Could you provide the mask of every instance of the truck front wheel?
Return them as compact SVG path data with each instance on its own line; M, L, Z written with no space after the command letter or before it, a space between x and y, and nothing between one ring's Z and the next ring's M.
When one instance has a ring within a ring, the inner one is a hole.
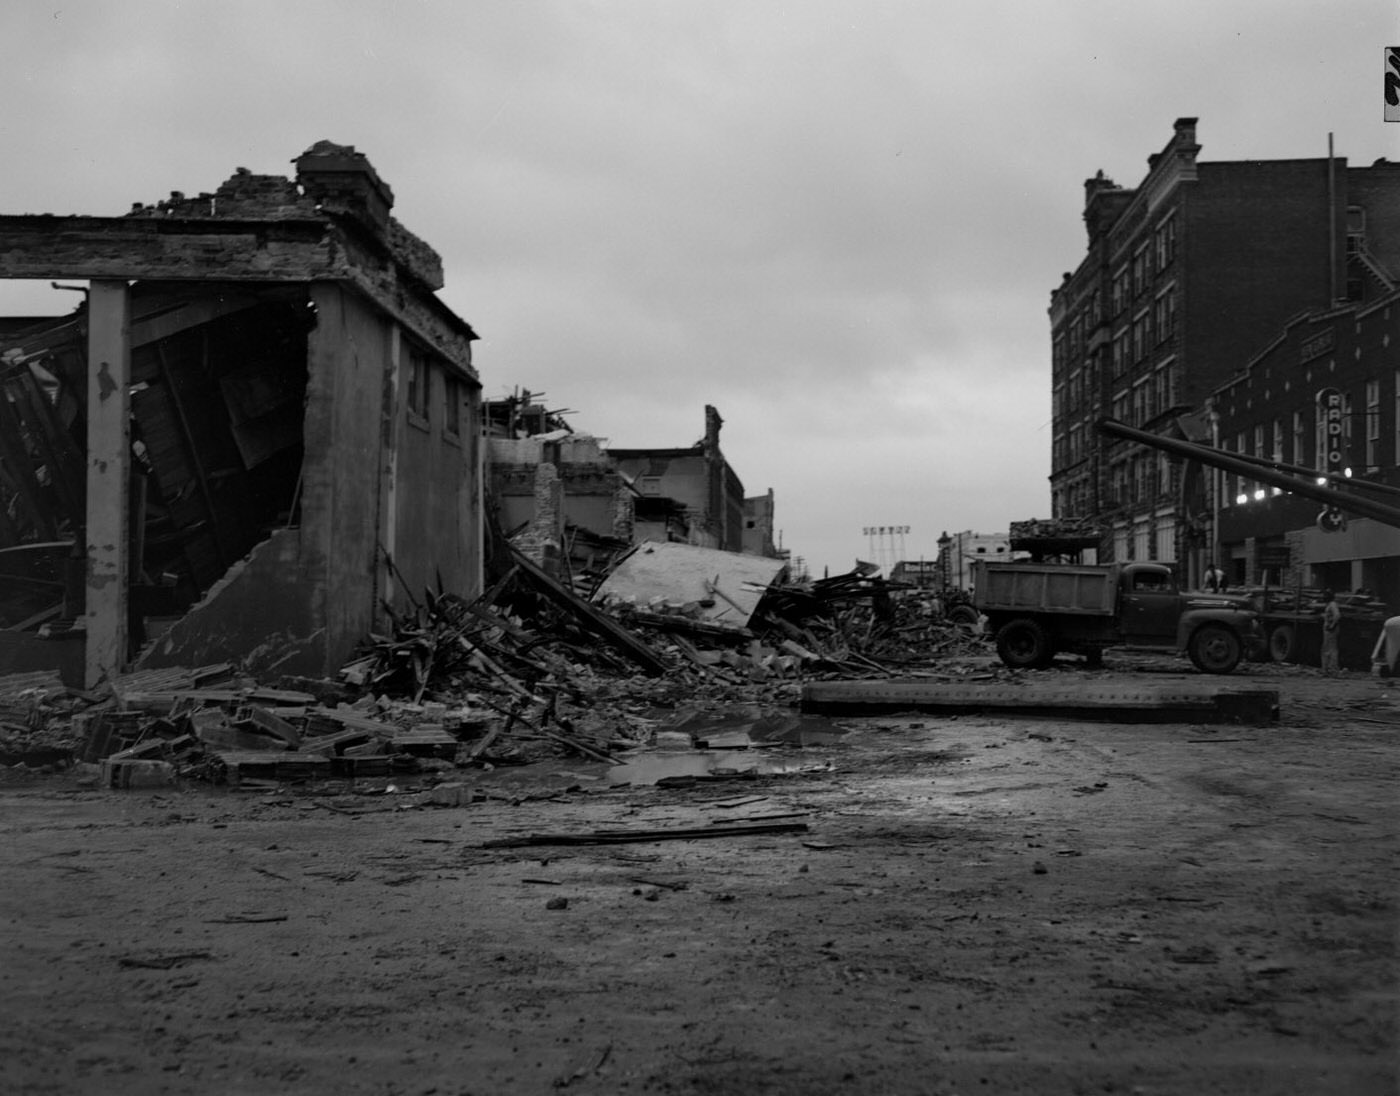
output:
M1229 674L1236 668L1242 657L1242 645L1235 631L1218 624L1204 624L1191 636L1188 646L1188 655L1193 664L1202 672L1217 674Z
M996 635L996 649L1003 663L1012 668L1027 668L1048 666L1052 660L1054 652L1052 643L1044 627L1034 620L1023 618L1010 621L999 629Z

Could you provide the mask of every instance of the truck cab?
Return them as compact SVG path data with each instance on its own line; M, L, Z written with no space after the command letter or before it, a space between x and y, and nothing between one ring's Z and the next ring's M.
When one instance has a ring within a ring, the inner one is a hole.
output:
M1119 627L1126 645L1158 646L1175 641L1181 612L1181 597L1171 570L1159 564L1132 564L1125 567L1120 584L1119 605Z

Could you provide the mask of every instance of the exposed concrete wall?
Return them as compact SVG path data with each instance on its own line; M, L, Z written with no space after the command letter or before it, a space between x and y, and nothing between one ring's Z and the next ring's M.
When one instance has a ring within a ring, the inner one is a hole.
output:
M636 478L639 489L646 495L645 480L653 476L659 478L659 488L655 493L681 503L692 517L692 528L697 530L704 519L709 518L713 526L695 534L694 541L706 547L720 547L718 536L718 522L710 512L711 490L711 465L705 454L696 452L682 455L618 457L618 467L630 478ZM637 535L641 536L641 526L639 522ZM664 532L658 539L665 539Z
M401 395L397 411L395 476L396 518L395 544L390 546L395 563L418 600L425 589L436 589L439 575L446 591L470 598L480 592L480 484L476 466L480 458L480 388L466 381L446 360L431 355L426 365L427 395L422 415L412 409ZM454 435L445 427L450 376L457 379L458 429ZM396 608L406 604L402 589L396 584L391 590ZM410 349L405 343L400 370L409 370Z
M320 624L312 602L321 600L322 584L309 582L302 568L302 537L299 529L277 530L211 588L204 598L147 649L137 664L139 669L204 665L224 661L242 662L251 672L319 676L326 672L329 634Z
M389 366L388 320L366 300L336 284L314 283L310 292L317 311L317 325L308 339L308 377L302 507L302 572L310 590L312 611L326 629L328 661L320 672L331 673L374 623L381 450L381 417L385 373Z

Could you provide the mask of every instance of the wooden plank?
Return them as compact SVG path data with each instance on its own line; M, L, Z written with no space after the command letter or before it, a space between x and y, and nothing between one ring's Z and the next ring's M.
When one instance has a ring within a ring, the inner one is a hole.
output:
M59 419L57 409L44 393L32 372L26 367L11 379L11 390L15 398L15 404L28 419L36 439L44 451L55 488L64 499L73 525L81 525L85 515L85 479L84 456Z
M921 681L827 681L804 685L800 706L803 712L846 715L901 711L916 711L948 714L995 713L1053 716L1063 718L1133 722L1218 722L1263 724L1278 720L1278 691L1180 683L1170 685L1129 687L1082 684L1074 686L944 684Z
M624 653L651 675L659 676L667 672L668 667L656 652L611 618L564 587L516 549L512 547L513 562L532 579L541 593L575 616L583 627L604 639Z
M44 501L41 488L37 482L32 462L24 444L24 435L19 414L0 389L0 460L5 464L8 476L18 490L28 509L35 525L44 539L55 540L56 528L50 508Z

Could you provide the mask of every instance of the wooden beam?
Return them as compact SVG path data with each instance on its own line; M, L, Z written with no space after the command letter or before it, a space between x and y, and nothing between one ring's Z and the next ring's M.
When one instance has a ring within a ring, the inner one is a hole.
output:
M937 684L924 681L823 681L804 685L801 700L801 711L833 715L867 715L905 711L929 712L946 715L992 713L1075 719L1147 723L1175 722L1267 724L1278 719L1279 696L1276 690L1179 683L1160 686L1097 686L1083 682L1072 686L1027 684L1023 685Z
M582 627L605 640L630 658L651 675L660 676L667 672L668 666L655 651L614 620L563 586L517 549L511 546L512 559L522 572L532 580L539 591L557 605L574 615Z

